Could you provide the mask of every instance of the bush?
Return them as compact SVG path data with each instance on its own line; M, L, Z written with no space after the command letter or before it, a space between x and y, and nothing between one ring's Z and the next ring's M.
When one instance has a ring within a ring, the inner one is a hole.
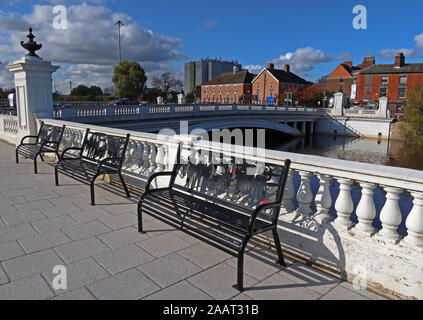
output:
M413 90L409 90L408 95L407 102L404 109L404 117L405 121L401 127L401 131L403 136L407 142L420 145L423 145L423 85L416 85Z

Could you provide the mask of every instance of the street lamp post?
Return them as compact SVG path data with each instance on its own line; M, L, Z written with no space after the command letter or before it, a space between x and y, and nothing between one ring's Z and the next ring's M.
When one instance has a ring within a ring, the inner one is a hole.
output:
M117 25L118 25L118 48L119 58L119 62L121 62L121 41L120 28L123 24L124 25L122 21L120 20L119 20L114 24Z

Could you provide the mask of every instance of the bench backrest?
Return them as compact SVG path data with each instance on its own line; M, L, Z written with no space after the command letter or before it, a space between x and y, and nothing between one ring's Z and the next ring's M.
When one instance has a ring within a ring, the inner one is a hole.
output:
M287 160L284 165L271 164L267 163L260 163L243 159L237 159L219 154L218 156L214 153L215 164L204 161L198 163L188 160L188 164L177 164L174 169L176 174L171 187L214 202L243 211L252 212L261 204L277 202L281 203L291 161ZM276 223L279 216L279 208L266 210L261 217L274 223ZM206 157L210 159L212 155L209 153ZM219 157L221 161L217 161Z
M37 140L37 144L42 144L45 142L55 142L60 143L62 138L65 126L55 126L46 124L42 122L38 135Z
M103 160L107 158L115 158L116 160L108 164L120 168L121 168L126 151L129 140L130 135L124 136L116 136L104 133L96 132L92 132L87 129L82 148L81 157L84 159L99 163Z

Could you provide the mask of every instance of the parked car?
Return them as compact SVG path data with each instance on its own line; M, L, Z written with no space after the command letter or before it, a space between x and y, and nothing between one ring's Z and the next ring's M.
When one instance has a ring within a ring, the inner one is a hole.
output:
M139 101L132 101L126 98L119 98L109 103L109 105L115 106L126 105L140 105Z

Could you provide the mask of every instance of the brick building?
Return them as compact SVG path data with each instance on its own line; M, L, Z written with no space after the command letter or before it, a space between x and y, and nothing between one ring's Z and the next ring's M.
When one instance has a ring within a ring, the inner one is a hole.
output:
M278 105L280 95L288 89L301 89L313 84L312 83L290 72L290 65L285 65L284 70L275 69L274 64L270 63L252 80L252 102L259 104L273 104Z
M413 89L416 84L423 84L423 63L405 63L405 57L401 52L395 58L395 64L380 64L371 66L361 70L358 75L356 80L357 88L357 94L354 102L363 106L374 106L381 96L387 96L390 103L389 107L392 112L397 112L396 108L401 109L407 98L407 92Z
M201 102L206 103L250 103L251 99L251 82L256 75L245 70L243 71L236 71L236 67L232 72L226 73L214 78L210 81L201 86Z
M325 82L323 86L327 91L331 92L335 92L339 90L341 82L342 80L342 87L343 91L348 99L350 98L352 93L352 99L355 99L356 86L355 85L355 80L362 69L366 68L375 64L375 57L365 57L362 63L354 67L352 61L346 61L338 65L327 77Z

